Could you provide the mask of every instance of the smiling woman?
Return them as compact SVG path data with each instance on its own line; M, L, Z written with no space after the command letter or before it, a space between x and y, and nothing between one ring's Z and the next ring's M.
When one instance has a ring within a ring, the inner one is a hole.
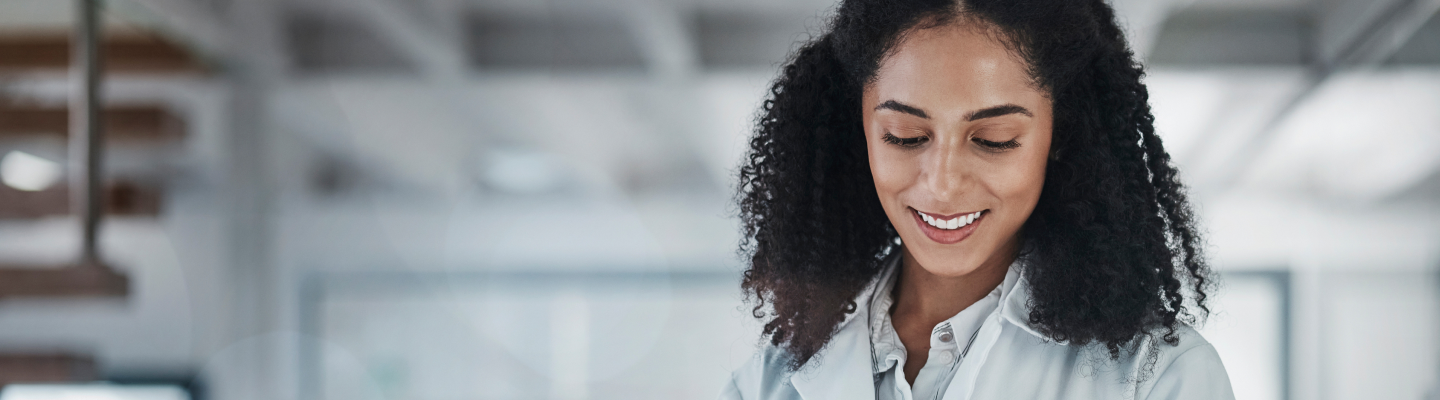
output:
M826 33L800 48L773 85L740 176L740 205L750 263L743 282L771 344L735 374L722 398L899 399L1074 398L1232 398L1228 380L1214 349L1189 326L1209 313L1205 299L1211 283L1181 184L1153 127L1140 67L1135 61L1105 1L1015 0L908 1L846 0Z

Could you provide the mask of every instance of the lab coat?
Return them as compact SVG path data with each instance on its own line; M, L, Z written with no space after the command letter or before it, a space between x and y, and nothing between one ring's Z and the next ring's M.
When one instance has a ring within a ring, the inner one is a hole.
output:
M960 364L941 400L1044 399L1123 399L1228 400L1234 398L1227 374L1215 349L1189 326L1180 326L1175 332L1180 341L1171 346L1153 335L1143 337L1126 349L1116 361L1102 345L1074 346L1048 339L1028 324L1029 287L1022 277L1001 301L999 306L984 319L969 352ZM827 346L795 373L787 370L788 354L771 344L764 347L746 364L735 372L719 398L723 400L757 400L800 399L817 400L874 399L875 387L869 336L868 307L859 307L843 321ZM857 304L867 304L875 286L857 298Z

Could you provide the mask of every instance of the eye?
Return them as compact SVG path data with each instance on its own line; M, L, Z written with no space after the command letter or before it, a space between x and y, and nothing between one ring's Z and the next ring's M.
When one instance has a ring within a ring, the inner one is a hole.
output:
M916 147L926 142L929 140L928 136L920 136L908 138L903 138L897 137L890 133L885 133L882 137L883 141L889 144L910 148L911 147Z
M1004 142L996 142L978 138L973 138L973 141L980 145L989 149L998 151L1001 150L1006 150L1018 148L1020 145L1016 139L1012 139Z

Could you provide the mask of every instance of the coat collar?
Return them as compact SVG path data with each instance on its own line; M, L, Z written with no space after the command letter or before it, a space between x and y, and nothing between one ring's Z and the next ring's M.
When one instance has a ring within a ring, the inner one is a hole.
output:
M869 305L887 270L899 261L898 251L887 261L887 265L856 299L856 311L846 316L826 346L790 377L790 381L803 399L874 399L874 380L869 335ZM1029 324L1029 306L1030 294L1028 284L1022 273L1025 264L1018 259L1007 274L1006 280L1015 280L1011 290L1005 293L998 308L994 311L1003 320L1038 338L1049 339Z

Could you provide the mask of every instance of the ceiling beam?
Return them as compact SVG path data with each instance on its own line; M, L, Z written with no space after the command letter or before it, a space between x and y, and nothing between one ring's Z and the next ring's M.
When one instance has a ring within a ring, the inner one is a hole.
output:
M664 2L652 0L630 0L625 3L624 14L633 36L648 64L648 68L655 77L662 79L687 78L696 72L699 61L697 41L688 23L689 19L683 17L681 11L671 2Z
M1284 98L1274 113L1246 133L1242 144L1228 149L1209 148L1207 154L1199 154L1199 159L1209 172L1198 174L1197 188L1206 192L1223 192L1235 186L1244 172L1253 167L1261 155L1266 153L1276 140L1278 127L1339 71L1374 67L1388 59L1408 41L1440 8L1440 0L1339 0L1321 12L1317 20L1321 21L1317 37L1322 38L1315 47L1316 59L1306 73L1303 83Z
M654 136L646 139L662 143L669 142L667 147L679 150L657 155L663 168L655 168L652 176L644 176L634 171L616 171L628 175L621 180L654 182L654 185L629 185L626 189L633 191L664 189L694 190L705 186L687 186L698 182L720 192L728 192L729 172L734 160L726 159L724 149L715 149L710 136L715 133L703 127L714 124L696 123L705 120L708 114L697 106L703 103L697 84L701 61L699 43L693 10L680 7L673 2L654 0L629 0L622 3L620 10L625 16L625 21L645 60L651 79L647 108L653 111Z
M171 35L205 56L223 63L233 58L236 48L231 38L234 33L224 19L220 18L211 10L192 0L110 0L109 6L120 14L140 19L153 21L161 30L171 33Z
M393 48L399 51L405 56L428 78L449 83L464 80L466 64L463 49L453 37L438 29L429 28L415 17L413 13L401 7L391 0L357 0L353 3L363 17L379 30L380 36L389 42Z
M471 91L470 67L466 50L460 39L459 30L450 33L442 26L425 22L412 11L401 7L393 0L355 0L347 10L355 11L377 29L377 33L416 67L429 90L441 99L448 109L443 111L459 129L478 129L495 123L474 111L479 107ZM434 136L431 145L446 150L437 152L432 158L449 165L456 177L462 176L467 161L457 148L503 148L517 145L513 139L498 135L489 135L482 132L462 132L457 135ZM426 177L443 191L459 191L462 180L445 177ZM467 9L459 4L438 4L438 7L453 7L455 14L448 17L462 20Z
M1362 67L1372 67L1385 61L1404 45L1440 8L1440 0L1344 0L1331 2L1330 6L1322 9L1317 18L1316 50L1321 66L1332 69Z
M1114 0L1112 4L1121 25L1126 32L1130 46L1137 58L1144 60L1148 58L1163 27L1166 20L1174 11L1187 5L1195 0Z

